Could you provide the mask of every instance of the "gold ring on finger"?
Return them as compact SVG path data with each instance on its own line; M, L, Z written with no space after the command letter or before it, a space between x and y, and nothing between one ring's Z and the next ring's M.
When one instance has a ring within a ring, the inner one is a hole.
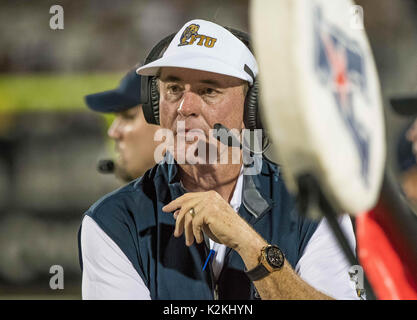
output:
M192 208L187 212L191 214L190 215L194 218L195 214L195 212L194 208Z

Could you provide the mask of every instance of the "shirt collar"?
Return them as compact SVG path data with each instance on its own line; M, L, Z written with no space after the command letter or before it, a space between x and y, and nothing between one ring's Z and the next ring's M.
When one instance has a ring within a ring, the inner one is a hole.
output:
M236 211L238 211L240 206L241 206L242 200L243 180L243 165L242 165L238 179L231 199L229 205Z

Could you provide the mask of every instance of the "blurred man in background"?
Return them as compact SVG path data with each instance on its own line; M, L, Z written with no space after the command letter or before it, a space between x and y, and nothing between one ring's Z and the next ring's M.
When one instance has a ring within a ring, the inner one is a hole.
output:
M409 97L407 98L397 98L391 99L391 103L395 111L399 114L404 116L415 117L411 124L407 125L405 129L400 135L397 150L397 159L400 171L400 181L401 187L407 198L413 206L414 211L417 207L417 161L416 163L417 154L417 97Z
M125 182L133 180L140 176L155 164L154 157L154 150L157 145L153 138L158 126L148 124L144 118L142 109L140 103L140 88L141 78L132 68L121 81L119 87L115 89L94 94L87 95L85 99L89 108L95 111L109 113L115 113L116 117L108 130L108 136L115 141L115 149L118 154L117 160L114 165L114 171L116 176ZM108 166L107 170L112 171L113 163L103 164Z

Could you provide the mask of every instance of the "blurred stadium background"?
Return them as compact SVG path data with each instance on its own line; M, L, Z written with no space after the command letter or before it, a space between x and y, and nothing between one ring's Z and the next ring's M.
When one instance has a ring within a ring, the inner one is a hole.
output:
M112 145L105 135L112 117L95 114L87 109L83 101L83 95L113 88L128 69L144 59L150 48L162 37L179 29L185 22L194 18L207 19L248 32L248 0L210 1L170 0L113 1L107 0L77 1L14 1L0 0L0 299L80 299L81 274L78 262L77 233L84 211L101 196L120 186L112 175L100 175L96 170L97 159L112 155ZM389 153L388 166L398 175L398 166L395 160L395 148L398 135L409 120L392 114L388 101L389 96L417 92L417 0L363 0L355 2L363 7L366 28L377 64L386 110ZM49 267L60 264L64 269L65 281L63 290L50 290L49 285ZM49 8L57 3L64 8L64 30L51 30Z

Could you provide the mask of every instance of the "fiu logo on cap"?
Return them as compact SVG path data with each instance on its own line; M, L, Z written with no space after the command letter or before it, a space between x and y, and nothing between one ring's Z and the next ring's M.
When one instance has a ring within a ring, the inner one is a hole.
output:
M200 26L196 24L192 24L188 26L187 26L182 35L181 34L180 43L177 45L180 46L191 45L195 43L200 46L204 45L204 46L208 48L212 48L215 44L217 40L216 38L213 38L206 35L198 34L198 29L199 31ZM196 42L197 38L200 41Z

